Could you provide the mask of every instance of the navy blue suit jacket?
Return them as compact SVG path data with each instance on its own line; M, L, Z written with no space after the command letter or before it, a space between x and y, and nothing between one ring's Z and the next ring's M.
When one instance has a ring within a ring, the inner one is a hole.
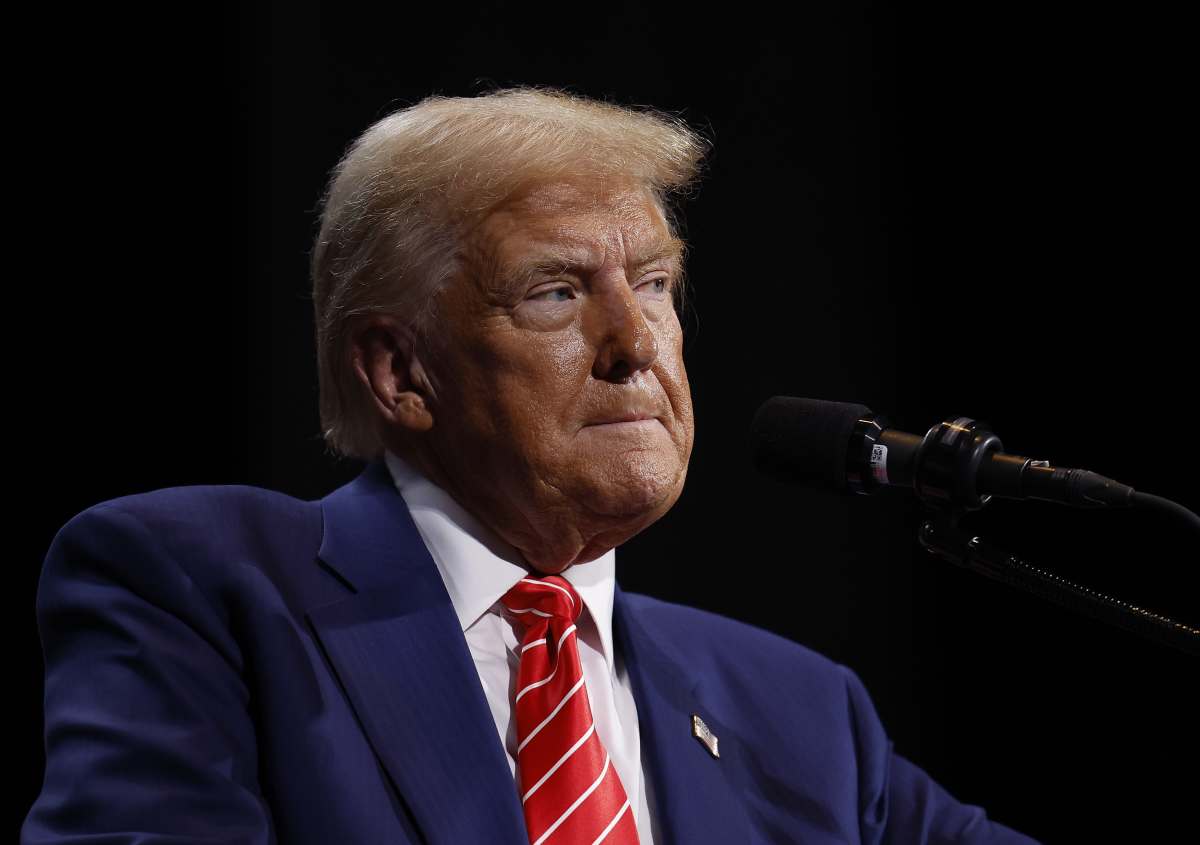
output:
M178 487L106 501L75 516L56 535L41 573L36 608L45 661L46 780L21 829L21 843L418 843L528 845L519 799L481 684L444 585L383 462L375 460L354 481L311 503L247 485ZM667 843L1026 843L1033 841L989 820L980 808L957 802L918 768L894 753L862 684L850 670L784 638L717 615L616 589L613 636L628 665L662 834ZM720 739L716 758L692 735L692 715L697 713Z

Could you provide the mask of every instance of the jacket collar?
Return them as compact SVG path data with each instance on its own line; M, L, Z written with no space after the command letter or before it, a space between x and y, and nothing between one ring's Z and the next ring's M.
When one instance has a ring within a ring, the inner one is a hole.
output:
M457 616L440 575L382 459L370 462L357 478L322 499L323 534L318 561L344 585L345 593L334 601L309 608L306 615L381 762L426 840L431 843L491 842L506 845L528 845L523 816L506 757ZM746 838L745 819L732 776L739 752L731 732L700 702L700 681L688 673L682 656L666 645L668 629L655 629L618 587L614 593L613 622L615 646L623 651L638 711L643 753L648 755L655 814L665 842L741 841ZM692 715L700 715L720 739L720 759L714 759L691 733Z

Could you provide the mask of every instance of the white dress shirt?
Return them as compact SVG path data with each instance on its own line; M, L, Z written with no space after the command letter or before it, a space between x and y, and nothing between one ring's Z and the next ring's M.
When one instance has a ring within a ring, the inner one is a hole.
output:
M467 512L455 499L389 450L384 452L386 464L440 573L463 630L516 783L516 726L512 705L517 683L521 626L505 617L499 599L531 570L520 553ZM575 588L585 605L577 622L577 639L588 698L597 732L636 811L636 824L640 843L651 845L659 840L656 823L650 814L651 788L642 763L636 706L622 657L613 651L612 614L615 579L615 549L592 561L570 567L561 574Z

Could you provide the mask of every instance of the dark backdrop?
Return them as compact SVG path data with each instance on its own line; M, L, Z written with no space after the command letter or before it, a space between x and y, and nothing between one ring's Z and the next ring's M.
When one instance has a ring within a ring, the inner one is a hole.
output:
M915 542L920 509L908 494L847 498L774 484L748 469L744 435L757 404L775 393L862 402L918 434L943 417L965 415L989 421L1008 450L1100 472L1194 508L1195 285L1194 224L1194 67L1182 22L1146 12L932 4L903 12L844 4L838 13L622 5L517 13L500 3L423 13L408 5L282 4L166 13L161 6L50 16L30 38L40 51L18 77L31 111L10 162L10 205L27 227L9 240L20 265L12 337L22 329L16 385L34 424L13 438L23 469L13 601L22 712L15 750L27 764L14 795L22 817L41 785L41 659L33 610L39 567L54 532L75 512L106 498L177 484L250 483L313 499L355 476L360 465L328 459L317 434L315 361L306 262L324 177L351 139L376 118L431 93L470 94L513 83L535 83L680 113L715 143L702 189L685 207L693 289L686 353L698 420L688 487L673 512L617 553L624 587L745 619L809 645L861 674L897 747L961 798L1046 841L1160 841L1189 824L1196 788L1195 661L931 559ZM990 540L1141 604L1198 619L1196 536L1154 513L1100 513L996 500L971 521Z

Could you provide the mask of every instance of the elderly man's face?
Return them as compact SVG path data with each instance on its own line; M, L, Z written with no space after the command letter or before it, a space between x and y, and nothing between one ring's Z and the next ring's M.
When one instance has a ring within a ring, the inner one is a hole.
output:
M423 463L462 503L523 553L536 568L549 573L594 558L655 521L675 503L682 490L693 441L693 416L674 298L681 268L679 246L647 191L631 186L602 189L588 185L557 183L529 191L492 213L467 241L467 272L438 297L438 323L443 339L427 366L434 378L433 427L424 434Z

